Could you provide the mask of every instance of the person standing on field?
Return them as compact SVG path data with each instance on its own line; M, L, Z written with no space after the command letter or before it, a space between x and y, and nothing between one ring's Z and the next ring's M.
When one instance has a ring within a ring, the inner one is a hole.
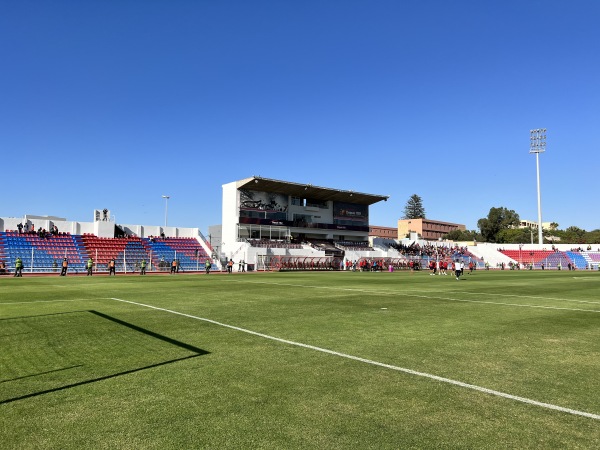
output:
M116 272L115 261L114 259L111 259L108 264L109 273L109 277L112 273L112 275L116 276Z
M144 258L140 263L140 275L145 275L146 273L146 261Z
M22 259L19 257L18 256L15 262L15 272L14 277L22 277L22 273L23 265Z
M209 274L211 269L212 264L211 263L210 259L207 258L205 262L205 268L206 274Z
M92 271L94 264L94 262L92 258L90 257L87 262L86 266L87 270L87 275L85 276L92 276Z
M455 271L456 280L459 280L459 278L462 273L463 268L463 264L461 261L457 260L456 260L454 265Z
M60 275L61 276L66 276L67 274L68 266L68 262L67 258L64 258L62 262L62 269Z

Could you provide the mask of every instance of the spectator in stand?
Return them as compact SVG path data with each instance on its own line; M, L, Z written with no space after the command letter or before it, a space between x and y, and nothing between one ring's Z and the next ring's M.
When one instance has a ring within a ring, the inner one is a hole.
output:
M20 222L17 226L18 230L18 233L21 234L23 233L23 224L21 223Z

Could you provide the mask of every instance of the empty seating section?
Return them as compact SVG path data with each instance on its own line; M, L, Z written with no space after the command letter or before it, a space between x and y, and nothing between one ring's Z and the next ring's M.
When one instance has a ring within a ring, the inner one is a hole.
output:
M157 268L167 270L169 269L173 260L178 260L180 264L180 270L187 271L191 271L204 269L204 263L209 256L197 240L193 238L152 238L154 239L142 238L145 246L151 254L153 263Z
M108 263L111 259L115 259L115 266L117 271L133 272L139 270L141 260L144 260L149 264L149 256L141 238L136 237L122 238L102 238L88 234L84 234L81 238L87 251L87 257L91 257L95 261L97 270L108 270Z
M589 256L591 261L598 262L600 262L600 252L593 252L589 251L591 252L587 252L588 256Z
M4 239L4 233L3 233L1 234L0 235L0 275L7 273L3 267L2 263L6 266L8 266L7 256L5 250Z
M536 267L541 265L547 258L555 252L551 251L543 250L520 250L500 250L500 252L517 262L525 264L529 264L533 262Z
M578 252L568 251L564 253L568 254L567 255L571 260L577 269L584 269L588 268L588 262L584 256L580 253Z
M56 235L49 235L45 239L33 234L21 234L9 231L0 233L7 267L14 268L16 259L20 257L23 262L24 271L42 272L59 271L64 258L68 259L70 271L80 272L84 270L84 252L74 237L67 233Z
M501 250L499 251L517 262L520 262L527 265L533 262L535 268L541 268L542 264L549 269L556 268L560 265L561 269L566 269L570 263L579 269L585 269L589 267L586 255L593 261L593 252L577 252L569 251L565 252L559 251L537 250L533 251L529 250Z
M552 252L545 261L547 268L555 268L559 267L559 263L562 269L567 269L568 264L572 262L564 252Z

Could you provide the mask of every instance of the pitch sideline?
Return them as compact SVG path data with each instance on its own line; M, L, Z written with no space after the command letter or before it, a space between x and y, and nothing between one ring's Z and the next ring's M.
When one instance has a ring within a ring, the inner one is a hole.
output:
M393 295L408 297L413 297L437 300L451 301L456 302L484 304L492 305L521 307L543 309L560 310L584 312L600 313L600 310L592 310L576 308L570 308L554 306L522 304L518 304L477 300L460 299L438 296L430 296L426 295L393 291L335 287L323 286L315 286L287 283L278 283L255 281L250 281L232 280L231 282L258 284L264 284L280 286L299 287L311 289L319 289L356 292L376 294ZM416 289L409 292L419 292Z
M249 334L282 343L312 350L364 363L430 379L441 382L508 399L535 406L579 416L600 420L600 415L542 402L490 389L435 375L417 371L410 369L379 362L323 348L275 337L254 331L189 314L132 301L112 297L107 299L121 302L148 308L202 321Z

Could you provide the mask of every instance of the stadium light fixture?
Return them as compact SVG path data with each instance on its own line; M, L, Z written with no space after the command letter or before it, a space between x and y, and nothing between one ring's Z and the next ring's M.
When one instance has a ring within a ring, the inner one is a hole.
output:
M170 197L171 196L166 195L162 195L163 196L161 197L165 199L165 229L168 225L168 201Z
M543 245L541 202L540 177L539 158L539 154L545 152L546 146L546 128L541 128L530 130L530 153L535 153L536 157L537 179L537 190L538 212L538 244Z

